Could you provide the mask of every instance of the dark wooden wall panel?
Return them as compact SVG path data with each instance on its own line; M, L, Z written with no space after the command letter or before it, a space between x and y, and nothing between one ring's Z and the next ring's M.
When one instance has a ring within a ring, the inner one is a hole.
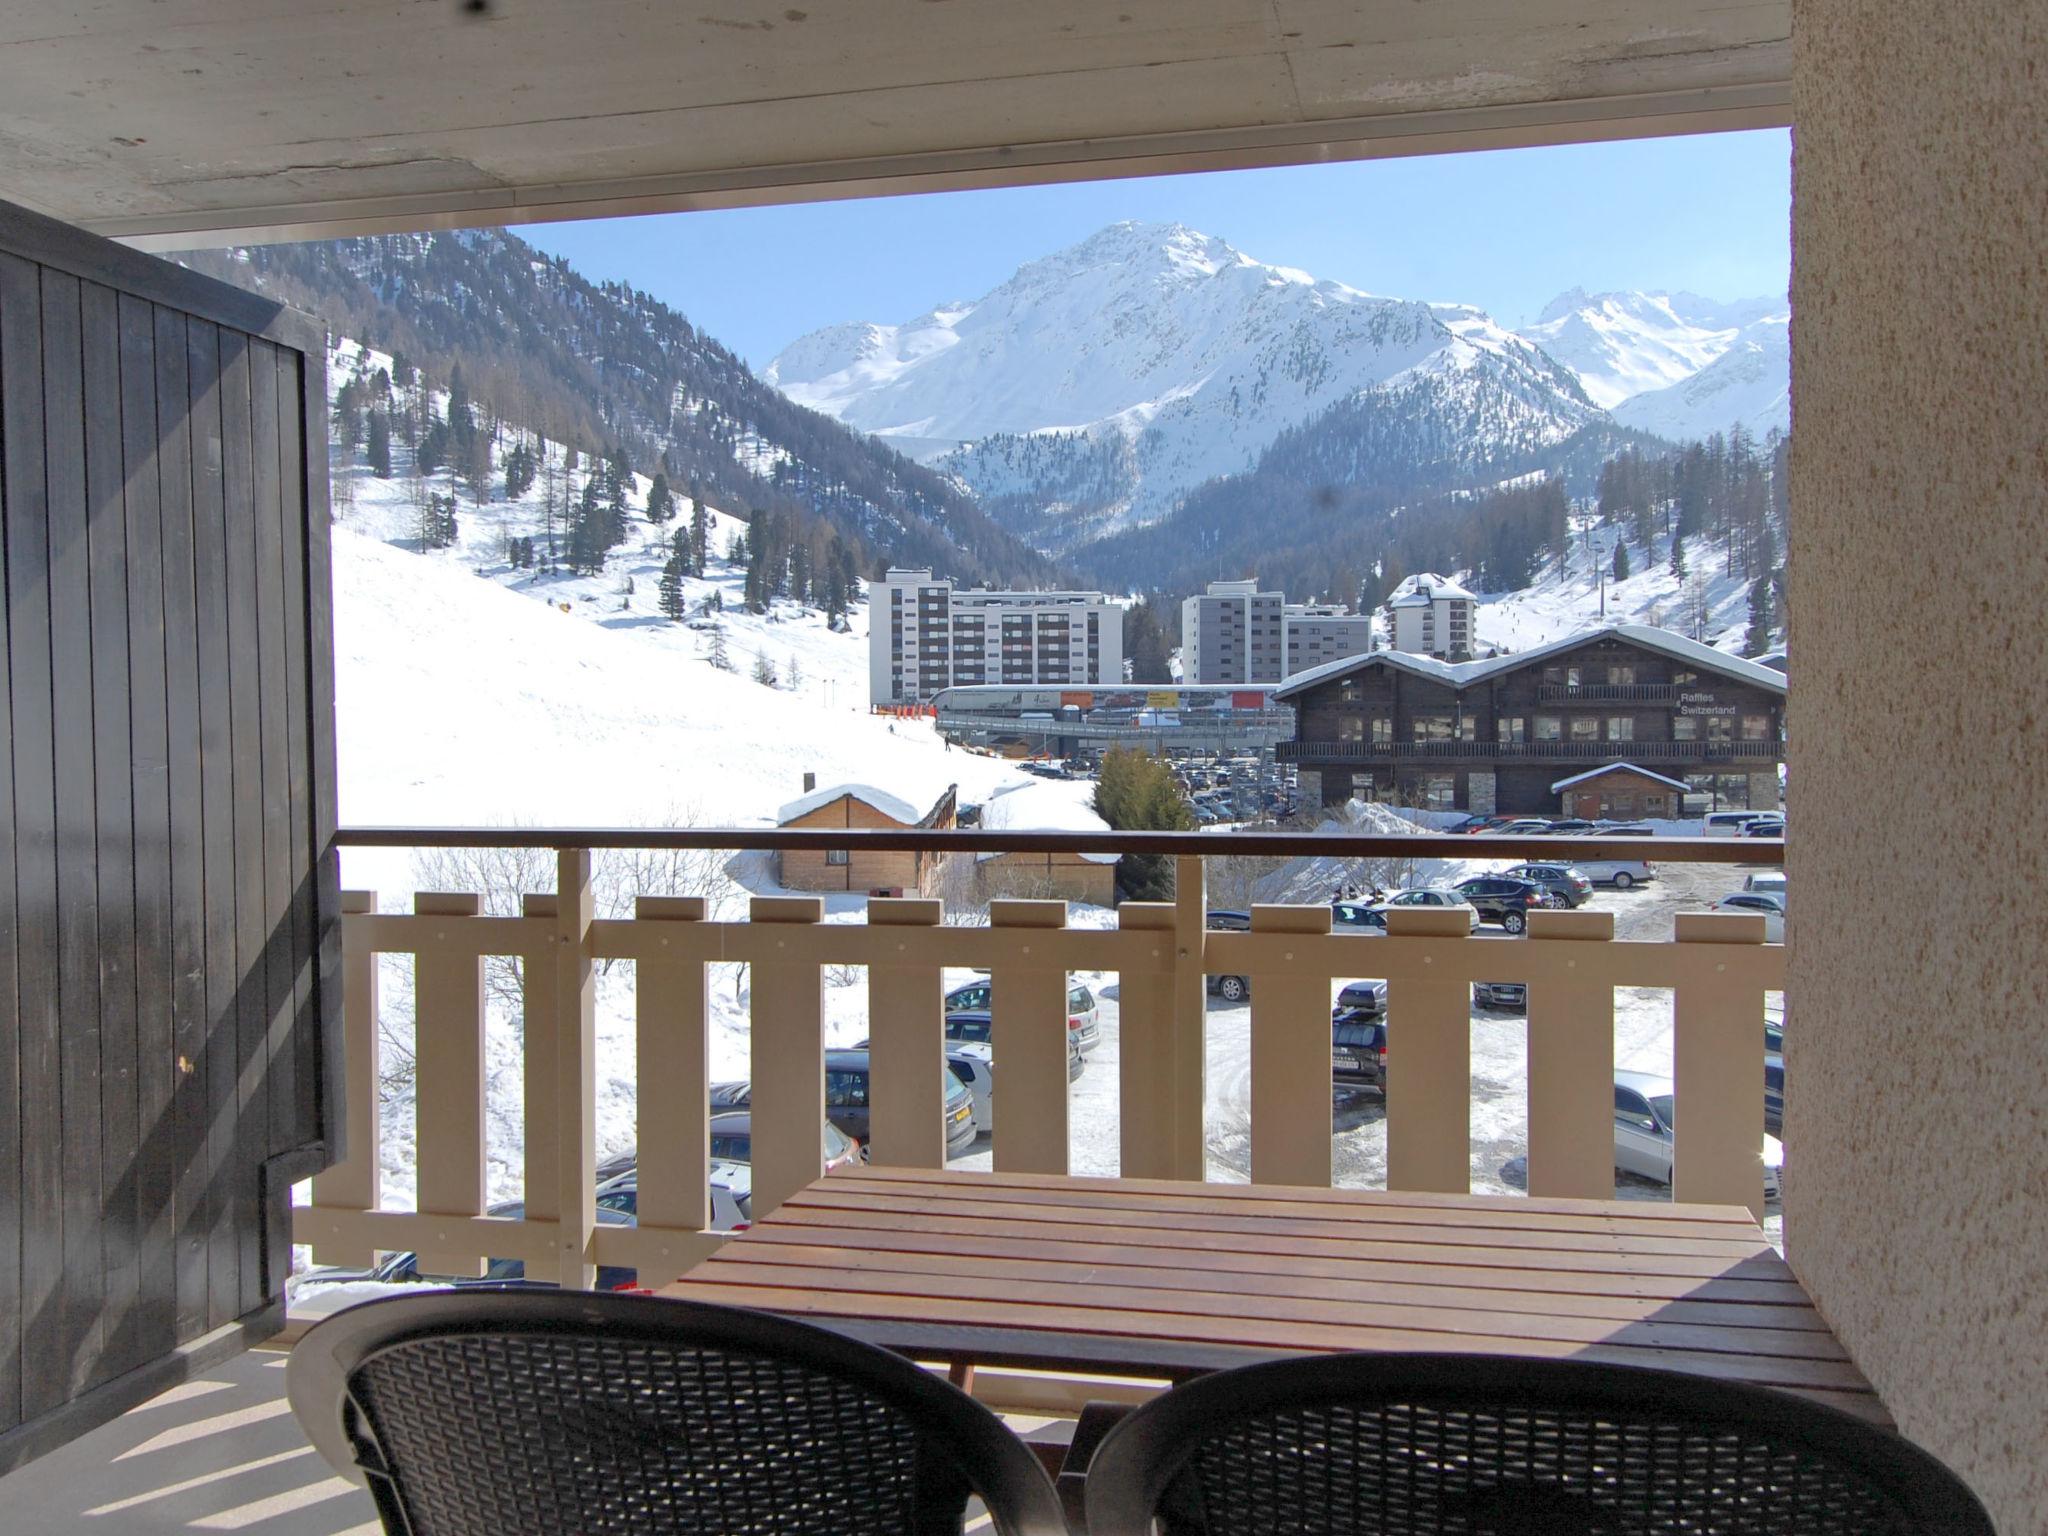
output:
M20 1031L16 951L17 924L13 760L14 729L10 683L9 557L4 524L0 524L0 1435L21 1421L20 1321L22 1314L23 1171L21 1161ZM13 414L8 408L5 302L6 267L0 258L0 506L6 505L7 443Z
M0 204L0 1474L278 1325L289 1242L288 1185L332 1161L327 1130L339 1126L338 897L333 849L332 670L326 562L324 338L303 316Z

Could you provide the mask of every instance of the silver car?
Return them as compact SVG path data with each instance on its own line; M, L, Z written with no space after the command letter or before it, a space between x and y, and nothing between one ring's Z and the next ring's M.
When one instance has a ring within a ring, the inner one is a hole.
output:
M1669 1185L1672 1177L1675 1128L1675 1090L1671 1078L1642 1072L1616 1071L1614 1079L1615 1112L1615 1164L1620 1169ZM1767 1201L1780 1199L1784 1148L1777 1136L1763 1136L1761 1155L1764 1192Z

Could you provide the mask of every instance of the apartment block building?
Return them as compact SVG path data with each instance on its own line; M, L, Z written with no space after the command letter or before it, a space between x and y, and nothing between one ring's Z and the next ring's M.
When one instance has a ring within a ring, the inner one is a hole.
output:
M1280 591L1260 591L1256 580L1210 582L1205 593L1184 599L1182 617L1182 681L1191 684L1276 684L1299 671L1374 649L1372 617L1354 614L1341 604L1288 604Z
M1372 615L1353 613L1347 605L1333 604L1288 605L1284 618L1286 673L1289 677L1326 663L1374 651L1377 643Z
M881 581L869 583L870 695L872 704L924 702L946 687L1008 684L1088 687L1123 682L1122 609L1104 593L1076 591L1031 592L961 589L927 569L891 569Z
M1429 572L1408 578L1389 600L1393 632L1391 650L1458 661L1472 657L1475 642L1476 596L1449 579Z

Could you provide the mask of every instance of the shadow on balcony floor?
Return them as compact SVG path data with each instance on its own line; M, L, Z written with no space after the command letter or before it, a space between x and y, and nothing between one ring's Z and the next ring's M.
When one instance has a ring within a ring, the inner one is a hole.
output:
M0 1482L0 1526L11 1532L72 1532L87 1536L161 1536L173 1532L244 1532L251 1536L380 1536L369 1494L332 1473L304 1437L283 1398L286 1353L260 1350L230 1360L203 1377L174 1389Z

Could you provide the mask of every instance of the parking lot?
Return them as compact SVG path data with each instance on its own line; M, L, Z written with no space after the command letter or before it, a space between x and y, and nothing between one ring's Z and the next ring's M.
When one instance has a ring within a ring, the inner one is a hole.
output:
M1522 1193L1527 1145L1527 1026L1523 1016L1475 1009L1472 1016L1471 1178L1474 1193ZM1210 1179L1247 1179L1250 1153L1250 1008L1210 997L1207 1015L1207 1138ZM1119 1044L1116 977L1086 978L1101 1002L1102 1040L1070 1095L1072 1172L1108 1175L1118 1172L1118 1110ZM1676 912L1702 909L1740 884L1746 871L1738 867L1659 865L1653 884L1628 891L1598 890L1585 909L1614 912L1617 939L1670 939ZM1333 1087L1335 1182L1348 1187L1385 1187L1386 1139L1383 1102L1376 1092ZM1615 1001L1616 1067L1669 1074L1672 1062L1672 1000L1668 990L1618 988ZM1617 1173L1617 1196L1665 1200L1669 1190L1649 1181ZM954 1166L989 1167L987 1139ZM1361 937L1359 977L1370 976L1373 940ZM1522 943L1486 926L1485 943ZM1768 1212L1766 1230L1777 1240L1778 1212Z

